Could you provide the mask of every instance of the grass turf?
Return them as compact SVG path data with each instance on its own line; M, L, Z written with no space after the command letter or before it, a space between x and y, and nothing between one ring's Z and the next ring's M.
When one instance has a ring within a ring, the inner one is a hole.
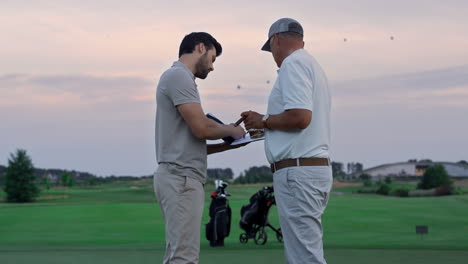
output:
M12 252L0 252L1 262L4 264L17 264L36 263L59 264L65 263L70 264L92 264L97 263L102 264L139 263L137 264L156 263L161 263L164 251L154 250L119 250L99 249L97 250L68 250ZM356 249L332 249L326 250L326 259L329 264L349 263L370 264L392 264L396 263L403 264L437 264L442 263L446 264L465 263L468 258L468 251L410 250ZM284 263L283 258L284 258L282 249L267 249L269 248L240 250L203 248L200 257L200 263L207 264L224 263L222 264L257 263Z
M128 183L116 183L90 188L75 188L67 190L51 190L44 192L37 203L27 204L12 204L0 203L0 263L29 263L33 260L37 263L106 263L112 259L113 263L159 263L164 253L164 227L158 206L155 202L151 180ZM323 219L325 252L329 263L462 263L467 260L468 238L465 234L468 230L468 196L456 196L425 198L396 198L371 195L353 195L344 189L333 195ZM202 230L202 240L201 263L283 263L282 243L277 242L272 231L268 231L269 239L265 246L257 246L251 241L246 245L240 245L238 238L241 232L238 226L240 208L262 185L232 186L227 189L234 195L229 198L233 213L231 234L225 241L225 248L210 248ZM415 235L415 225L424 224L429 226L429 234L423 237ZM205 211L203 223L208 222L209 194L214 187L208 185ZM269 220L277 227L276 207L272 207Z

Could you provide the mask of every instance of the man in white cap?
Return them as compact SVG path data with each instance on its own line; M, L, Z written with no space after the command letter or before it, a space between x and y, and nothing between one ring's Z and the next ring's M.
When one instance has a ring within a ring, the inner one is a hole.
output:
M271 52L279 69L278 76L269 96L267 113L263 115L253 111L244 112L240 115L246 118L244 122L247 129L265 129L265 151L273 173L275 194L281 229L283 233L285 250L286 262L290 264L317 263L325 263L322 238L323 234L321 219L327 204L332 185L332 173L329 156L330 138L330 118L331 100L326 77L323 70L313 57L304 48L303 29L299 22L290 18L282 18L275 22L270 28L267 40L261 50Z

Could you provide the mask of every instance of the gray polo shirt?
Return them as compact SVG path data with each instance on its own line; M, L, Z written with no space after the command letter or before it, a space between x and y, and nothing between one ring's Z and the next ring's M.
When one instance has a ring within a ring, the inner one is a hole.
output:
M192 133L190 128L178 111L176 106L187 103L201 103L194 75L183 63L176 61L171 68L164 72L159 81L157 88L156 100L157 104L155 133L156 157L159 164L158 172L162 171L177 175L191 177L205 184L207 165L207 159L206 140L196 138Z

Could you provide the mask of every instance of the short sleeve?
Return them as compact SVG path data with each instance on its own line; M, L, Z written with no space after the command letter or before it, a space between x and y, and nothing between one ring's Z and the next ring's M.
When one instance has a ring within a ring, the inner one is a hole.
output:
M177 70L172 72L167 76L165 88L163 92L167 95L175 106L187 103L200 103L200 97L195 83L191 76L185 72Z
M305 65L297 60L289 61L283 65L279 73L279 84L282 90L284 106L284 110L293 109L304 109L312 111L313 109L313 83L311 70Z

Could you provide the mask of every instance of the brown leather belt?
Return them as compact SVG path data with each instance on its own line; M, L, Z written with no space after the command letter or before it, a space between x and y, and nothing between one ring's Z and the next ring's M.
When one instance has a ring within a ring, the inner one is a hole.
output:
M327 158L317 158L311 157L313 158L308 158L288 159L284 160L273 163L270 167L271 167L272 174L273 173L278 170L289 167L302 166L328 166L329 164L329 159Z

